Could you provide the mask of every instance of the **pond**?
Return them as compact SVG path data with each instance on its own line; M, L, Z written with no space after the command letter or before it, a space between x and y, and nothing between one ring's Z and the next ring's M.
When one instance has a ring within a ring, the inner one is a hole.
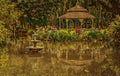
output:
M1 59L1 61L5 61L5 63L0 65L2 66L0 70L0 76L119 76L120 74L120 69L118 65L119 65L120 61L118 60L115 61L113 58L113 54L115 56L118 54L114 54L114 51L112 47L106 42L99 41L99 42L94 41L92 42L83 42L85 41L79 42L49 42L45 41L47 42L42 42L39 44L37 45L41 46L41 44L45 48L37 53L32 52L31 54L27 48L26 50L27 45L23 43L22 42L22 46L20 43L13 44L10 46L9 47L9 53L5 54Z

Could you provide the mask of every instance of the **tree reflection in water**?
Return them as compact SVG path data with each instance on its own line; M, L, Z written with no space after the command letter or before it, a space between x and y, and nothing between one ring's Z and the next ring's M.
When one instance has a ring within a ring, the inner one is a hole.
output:
M8 60L5 62L7 63L5 67L1 67L0 72L0 76L39 76L119 76L120 74L120 70L119 65L120 61L118 55L119 57L119 53L114 52L114 50L109 47L111 46L107 46L105 42L95 42L91 43L87 42L53 42L44 42L44 48L42 51L42 55L41 53L31 54L30 53L24 54L17 54L11 53L7 54L8 56ZM17 49L15 45L14 47L18 50L20 50L19 48ZM2 64L2 61L0 61L0 64ZM28 49L23 49L26 50ZM1 58L0 60L2 60ZM117 59L114 59L115 58Z

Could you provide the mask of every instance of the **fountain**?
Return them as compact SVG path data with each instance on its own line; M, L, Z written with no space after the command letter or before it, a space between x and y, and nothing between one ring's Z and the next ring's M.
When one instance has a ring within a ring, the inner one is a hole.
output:
M26 47L30 50L30 51L34 53L34 52L38 52L43 49L43 46L37 46L37 43L41 42L39 41L41 40L37 40L37 38L38 34L33 34L32 36L32 40L29 41L34 44L33 45L33 46Z

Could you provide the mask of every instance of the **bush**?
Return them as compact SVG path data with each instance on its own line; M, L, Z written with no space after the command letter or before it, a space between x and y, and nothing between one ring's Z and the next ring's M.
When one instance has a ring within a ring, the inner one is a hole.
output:
M106 33L106 29L101 29L98 34L99 39L102 39L103 40L108 38Z
M64 37L63 33L59 32L58 40L60 40L60 41L64 39Z
M84 40L95 39L99 38L98 39L100 38L101 39L106 39L107 36L106 35L105 30L101 30L97 32L93 30L86 30L79 34L76 34L75 30L69 31L62 29L60 30L50 30L46 32L44 30L38 33L41 39L48 39L61 41L70 40Z
M111 22L107 30L107 35L108 33L109 39L110 39L112 44L114 45L112 46L118 49L120 49L120 16L116 16L116 18L112 21L114 22Z
M71 40L75 39L75 36L70 34L69 33L66 37L66 40Z
M10 37L10 32L8 31L9 30L4 27L4 22L0 21L0 47L4 47L8 41L9 35Z
M96 32L92 30L91 30L88 35L88 36L92 38L96 38L97 36L97 32Z
M84 32L80 34L80 39L88 39L88 36L90 31L86 30L88 31L84 31Z
M57 40L58 34L57 36L57 32L53 31L51 32L50 33L49 38L53 40Z

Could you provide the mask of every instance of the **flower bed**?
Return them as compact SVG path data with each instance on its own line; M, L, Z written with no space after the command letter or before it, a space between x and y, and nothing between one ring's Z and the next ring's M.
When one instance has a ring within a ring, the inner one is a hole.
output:
M95 39L99 40L103 40L107 38L106 31L105 29L98 30L88 29L81 29L80 33L79 34L75 32L77 31L73 30L68 31L64 29L59 29L61 30L53 30L43 31L45 30L37 32L39 34L39 38L43 40L47 40L62 41L68 41L83 40L91 40Z

